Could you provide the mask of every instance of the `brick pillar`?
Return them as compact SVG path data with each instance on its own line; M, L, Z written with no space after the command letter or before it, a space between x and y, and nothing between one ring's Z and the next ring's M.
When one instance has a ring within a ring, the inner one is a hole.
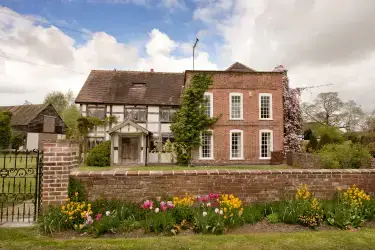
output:
M43 207L45 208L51 205L64 204L68 195L68 191L69 175L70 169L78 166L79 146L78 142L70 140L58 140L56 141L45 141L43 145L44 151L43 181L43 188L42 195Z

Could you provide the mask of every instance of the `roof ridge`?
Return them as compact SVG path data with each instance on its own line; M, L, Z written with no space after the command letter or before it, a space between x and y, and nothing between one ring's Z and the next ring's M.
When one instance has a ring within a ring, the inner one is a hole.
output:
M128 70L106 70L98 69L94 69L90 71L107 72L121 72L138 73L142 73L159 74L184 74L184 70L183 72L168 72L160 71L162 72L154 71L155 72L148 71L144 71Z
M255 71L255 70L251 68L244 64L237 61L235 62L229 66L226 70L227 71L231 71L235 66L239 66L243 68L247 68L246 69L251 71Z

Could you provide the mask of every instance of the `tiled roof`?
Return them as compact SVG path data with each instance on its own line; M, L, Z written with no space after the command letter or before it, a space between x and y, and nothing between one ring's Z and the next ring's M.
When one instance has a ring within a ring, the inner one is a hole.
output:
M76 103L99 103L122 104L147 105L179 105L180 96L184 82L184 73L149 72L131 71L105 70L92 70L76 99Z
M255 70L245 65L238 62L236 62L231 65L231 66L226 69L226 71L248 72L255 72Z
M41 112L50 104L33 104L31 105L10 106L0 106L0 112L7 111L12 113L12 126L18 126L27 125Z

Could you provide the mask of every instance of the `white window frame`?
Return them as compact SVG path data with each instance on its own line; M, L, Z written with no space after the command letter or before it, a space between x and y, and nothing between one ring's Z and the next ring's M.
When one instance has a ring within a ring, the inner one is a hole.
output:
M273 130L265 129L263 129L259 131L259 159L264 160L270 160L271 158L271 153L273 150ZM262 157L262 133L270 133L270 151L270 156L268 157Z
M273 106L272 99L272 94L270 93L260 93L259 96L258 108L259 110L259 120L273 120L273 116L272 107ZM261 118L261 99L263 96L270 97L270 101L269 114L269 118Z
M214 160L214 149L213 151L214 145L214 135L213 130L206 130L206 131L211 133L211 142L210 153L211 157L208 157L206 158L202 156L202 144L199 148L199 159L202 160ZM202 139L202 131L200 135L201 137Z
M243 94L241 93L232 93L234 92L230 93L229 98L229 109L230 113L229 120L243 120ZM241 101L240 118L232 118L232 96L240 96L241 100Z
M234 130L230 130L230 160L244 160L244 151L243 153L244 145L243 134L243 130L240 130L236 129ZM240 150L241 156L239 157L232 157L232 134L234 133L241 133L241 146Z
M207 97L209 97L210 101L210 117L213 117L213 93L209 92L205 92L204 95L205 99Z

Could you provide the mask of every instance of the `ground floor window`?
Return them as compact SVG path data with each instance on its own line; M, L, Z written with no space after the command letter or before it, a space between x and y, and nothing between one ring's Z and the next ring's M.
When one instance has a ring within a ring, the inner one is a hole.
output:
M243 159L243 131L241 130L231 130L230 133L230 159Z
M213 159L213 135L212 131L206 131L201 134L201 141L200 154L200 158L203 159Z
M96 138L89 138L88 141L88 150L90 150L96 146L97 145L104 141L104 138L100 137Z
M272 135L273 134L271 130L261 130L260 133L260 158L263 159L270 159L271 157L271 151L273 150L273 146Z

